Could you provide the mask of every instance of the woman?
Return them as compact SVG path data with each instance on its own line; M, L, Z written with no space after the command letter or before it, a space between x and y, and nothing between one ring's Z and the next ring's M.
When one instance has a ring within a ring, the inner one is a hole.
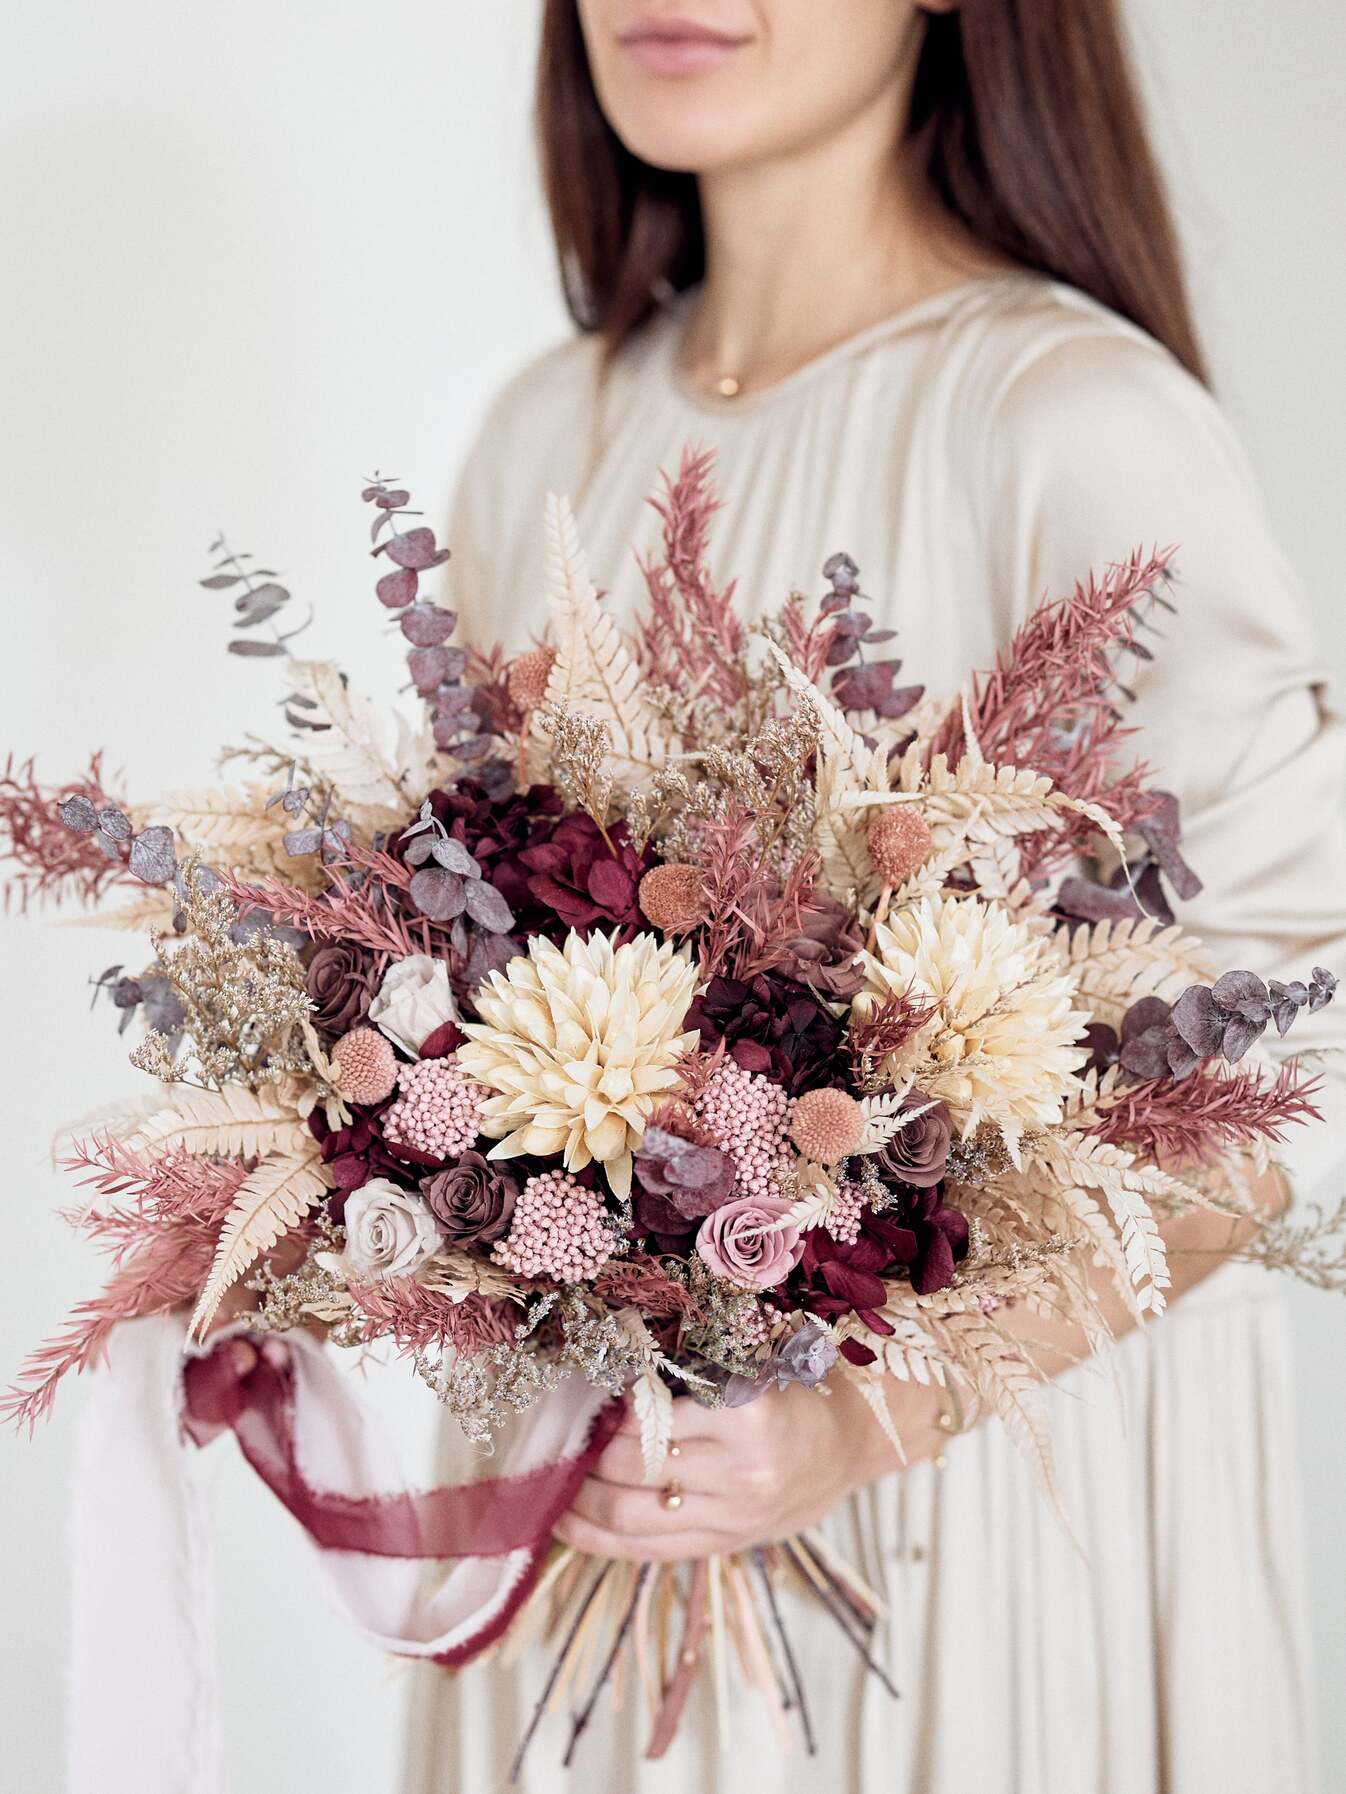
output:
M903 632L909 676L946 690L990 658L1035 602L1144 543L1179 544L1178 612L1133 677L1141 747L1181 792L1188 854L1206 886L1182 914L1222 962L1276 975L1315 961L1346 966L1346 848L1338 825L1342 737L1325 710L1293 581L1266 532L1243 458L1207 389L1160 185L1141 125L1111 0L947 0L549 0L542 45L540 108L546 179L566 289L581 335L528 370L499 399L466 466L452 536L459 601L469 632L522 646L541 625L540 507L548 488L571 493L593 564L620 612L641 597L632 547L652 540L643 494L690 440L716 448L724 500L714 551L751 606L771 607L843 546L857 560L881 621ZM1225 1233L1188 1222L1176 1313L1112 1351L1104 1376L1070 1362L1081 1342L1057 1338L1052 1409L1060 1478L1079 1544L1059 1529L1013 1445L994 1424L942 1444L927 1392L895 1387L912 1462L902 1471L836 1398L770 1396L728 1417L678 1403L684 1509L670 1513L642 1482L629 1435L611 1446L560 1529L574 1544L619 1555L682 1555L746 1545L818 1518L892 1605L879 1648L904 1697L896 1705L828 1630L796 1616L822 1756L782 1756L753 1697L736 1702L727 1740L702 1700L663 1763L640 1762L642 1715L630 1701L587 1732L571 1780L544 1734L524 1771L525 1788L856 1790L868 1794L1298 1793L1314 1785L1285 1342L1274 1287L1248 1266L1218 1266ZM501 1784L543 1665L419 1684L407 1789L483 1794ZM1291 1175L1301 1187L1336 1156L1329 1126ZM1316 1045L1341 1045L1346 1010L1323 1016ZM1329 1119L1343 1115L1342 1077L1330 1074Z

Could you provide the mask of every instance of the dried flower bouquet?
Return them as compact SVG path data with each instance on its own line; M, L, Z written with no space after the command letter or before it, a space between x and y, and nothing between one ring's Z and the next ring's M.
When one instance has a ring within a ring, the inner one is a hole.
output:
M498 1558L506 1568L484 1608L426 1628L406 1648L448 1664L550 1638L556 1661L533 1724L570 1686L572 1752L628 1643L651 1704L651 1753L667 1747L692 1676L708 1660L722 1711L730 1655L777 1712L813 1735L776 1589L786 1579L808 1590L865 1659L880 1603L817 1537L680 1570L599 1563L549 1545L549 1532L629 1400L651 1481L665 1480L673 1391L713 1404L749 1402L775 1386L852 1379L900 1454L885 1379L938 1385L963 1425L996 1415L1051 1478L1038 1370L1004 1318L1026 1309L1106 1334L1088 1272L1102 1268L1138 1317L1161 1311L1169 1278L1161 1221L1197 1204L1239 1215L1287 1127L1313 1119L1313 1081L1292 1061L1275 1070L1258 1042L1332 999L1329 971L1286 985L1211 966L1167 903L1200 888L1181 856L1176 803L1126 762L1118 667L1171 596L1167 556L1137 554L1034 614L989 670L949 697L902 685L846 554L827 561L825 592L750 625L708 569L712 465L692 453L658 497L664 549L644 567L649 601L633 632L622 630L592 585L567 504L549 505L547 638L517 657L452 643L456 619L421 590L446 553L389 481L370 484L378 600L403 634L424 722L392 728L331 663L294 660L276 623L289 591L221 542L207 587L234 596L239 654L288 660L290 744L231 751L250 779L134 806L106 788L101 766L56 792L11 762L0 784L0 834L21 898L126 899L104 922L154 934L154 959L95 981L128 1023L145 1023L132 1059L158 1082L155 1101L91 1129L67 1160L93 1194L74 1219L112 1258L111 1280L26 1367L6 1411L31 1428L66 1372L94 1362L121 1321L181 1311L198 1346L185 1369L187 1427L199 1442L226 1426L319 1543L392 1556ZM317 1400L315 1330L338 1348L390 1342L476 1441L585 1390L566 1436L501 1475L493 1523L458 1490L389 1498L323 1486L295 1444L296 1410ZM1272 1232L1269 1256L1333 1274L1312 1241ZM1118 868L1105 883L1081 869L1101 849Z

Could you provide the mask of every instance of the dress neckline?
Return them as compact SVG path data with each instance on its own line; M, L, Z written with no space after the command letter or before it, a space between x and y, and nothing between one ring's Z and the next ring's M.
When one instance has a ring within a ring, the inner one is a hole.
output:
M694 385L681 370L681 352L698 288L687 289L670 301L655 327L662 332L662 364L670 387L686 406L702 413L719 416L743 415L766 406L815 379L839 362L853 357L883 339L919 327L951 309L958 302L976 292L1029 283L1041 284L1046 277L1032 270L1016 269L972 276L916 301L832 344L772 384L745 395L728 397L706 392Z

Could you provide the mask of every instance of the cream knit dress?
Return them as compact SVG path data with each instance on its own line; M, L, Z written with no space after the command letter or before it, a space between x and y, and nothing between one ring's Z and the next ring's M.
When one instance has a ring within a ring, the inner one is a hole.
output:
M1213 399L1149 338L1069 287L1014 273L969 281L854 337L757 397L710 400L685 388L676 368L683 304L654 320L600 383L597 344L574 340L527 369L496 402L466 467L451 538L456 594L470 636L521 646L542 627L541 511L549 489L571 495L596 579L623 615L641 602L635 548L653 544L656 524L642 499L689 442L716 448L724 503L712 555L750 610L775 607L793 587L818 593L823 559L842 547L854 557L880 623L897 627L906 680L949 691L989 660L1036 601L1141 545L1178 545L1179 606L1153 661L1134 667L1136 746L1183 799L1186 853L1206 886L1179 918L1204 935L1219 963L1290 977L1320 962L1346 974L1346 842L1341 821L1343 732L1328 708L1295 581L1269 535L1245 459ZM1060 1480L1083 1555L1059 1527L1014 1448L992 1422L952 1442L944 1471L923 1465L874 1485L831 1517L830 1532L892 1604L878 1645L903 1698L893 1703L829 1624L798 1608L790 1618L819 1732L820 1755L781 1754L756 1695L736 1699L730 1739L718 1741L709 1704L694 1699L672 1752L654 1766L640 1761L646 1721L637 1701L604 1701L568 1772L559 1767L565 1728L543 1728L520 1785L526 1790L664 1794L1299 1794L1316 1787L1286 1330L1273 1276L1229 1266L1096 1366L1069 1373L1050 1397ZM534 1655L511 1673L482 1665L455 1680L416 1669L404 1794L496 1794L546 1663ZM1338 1161L1346 1106L1345 1060L1325 1060L1327 1126L1292 1154L1300 1196ZM1299 1047L1346 1045L1346 1001L1295 1030ZM468 1461L448 1438L445 1469Z

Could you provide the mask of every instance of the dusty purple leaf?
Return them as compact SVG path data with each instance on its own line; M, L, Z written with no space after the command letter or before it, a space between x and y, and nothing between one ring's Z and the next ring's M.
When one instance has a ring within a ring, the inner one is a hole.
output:
M456 614L429 602L419 602L401 616L400 626L405 637L417 648L435 648L446 642L452 633L457 621Z
M1192 985L1179 997L1172 1010L1171 1021L1180 1038L1201 1057L1209 1057L1220 1051L1226 1019L1217 1005L1211 989L1201 985Z
M247 640L240 639L228 643L228 652L246 658L270 658L287 656L287 650L282 642Z
M832 683L832 692L838 703L846 710L864 710L877 708L892 687L895 665L891 662L877 662L847 668L835 674Z
M99 826L99 813L85 794L76 794L60 802L58 813L62 824L76 833L87 834L93 833Z
M423 697L428 697L434 692L444 677L446 651L443 647L414 648L407 658L410 672L419 694Z
M479 926L494 934L506 934L514 925L514 916L506 900L494 887L481 879L467 882L465 892L467 913Z
M1181 834L1179 802L1171 792L1152 791L1149 795L1160 800L1159 807L1153 815L1137 825L1137 830L1180 899L1188 902L1202 891L1202 882L1183 858L1180 849Z
M1338 987L1338 978L1326 968L1315 966L1312 970L1309 994L1309 1006L1311 1011L1316 1011L1331 1002Z
M379 579L375 589L379 601L390 609L399 609L414 602L418 587L418 576L414 568L404 567Z
M467 900L462 877L439 867L430 867L416 873L409 886L409 894L418 911L432 921L448 922L463 912Z
M385 546L385 552L396 565L405 569L425 570L440 565L449 558L449 551L437 548L433 529L421 526L394 537Z
M1244 970L1234 970L1221 975L1212 988L1213 999L1220 1009L1237 1014L1250 1021L1265 1023L1268 1011L1268 989L1262 979L1252 972Z
M496 738L489 734L481 734L453 744L453 752L457 758L466 762L474 762L483 759L492 752L496 744Z
M118 861L122 858L121 843L108 835L100 828L95 833L93 838L96 845L105 858L111 861Z
M846 551L838 551L827 558L822 569L822 575L837 591L854 592L858 590L859 568Z
M1271 1014L1279 1035L1284 1036L1294 1021L1299 1011L1309 1000L1309 989L1300 981L1293 981L1287 985L1274 980L1269 983Z
M425 865L433 856L434 838L427 834L421 834L407 845L404 852L404 857L407 863L417 867Z
M904 715L918 704L926 692L922 684L892 689L875 708L879 716L889 720L894 720Z
M201 579L198 583L204 588L210 590L223 590L240 583L242 575L235 573L233 574L217 574Z
M466 981L470 990L476 988L493 972L500 971L522 951L519 944L509 933L477 933L473 938L466 962Z
M1138 1037L1153 1028L1164 1028L1170 1019L1170 1006L1161 998L1152 995L1140 999L1127 1010L1123 1017L1121 1027L1121 1037L1124 1042Z
M173 831L164 825L157 825L144 829L132 842L129 858L129 868L133 875L145 883L155 885L168 884L174 877L177 870Z
M112 841L124 841L129 839L133 832L133 827L128 817L119 809L114 806L107 806L99 813L98 820L100 831Z
M321 855L324 863L330 865L339 863L345 859L349 851L351 836L351 827L348 821L340 820L322 831L321 842Z
M409 502L410 494L406 489L396 488L391 490L386 488L374 495L374 503L383 509L399 509L405 507Z
M1221 1049L1223 1058L1230 1063L1237 1063L1263 1033L1266 1026L1266 1019L1258 1023L1239 1014L1229 1016L1224 1029Z
M433 842L432 853L437 863L445 869L471 879L481 878L481 868L462 842L452 837L439 837Z
M268 582L235 599L235 608L239 617L234 627L249 627L265 621L282 609L289 600L290 594L287 588L275 582Z
M293 857L301 857L313 854L321 845L323 830L319 827L314 826L298 830L287 832L283 837L283 844L287 853Z

